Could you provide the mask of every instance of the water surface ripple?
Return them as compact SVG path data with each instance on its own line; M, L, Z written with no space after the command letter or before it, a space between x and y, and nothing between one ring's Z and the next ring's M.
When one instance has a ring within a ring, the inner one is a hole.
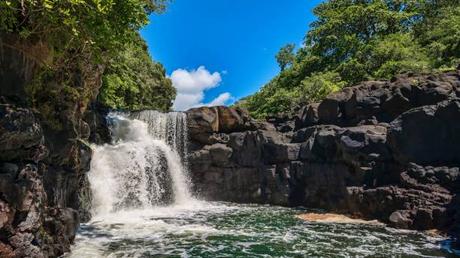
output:
M94 217L92 221L82 226L76 239L76 243L69 257L445 257L439 248L441 239L428 236L418 232L397 230L375 225L366 225L310 223L299 219L294 216L306 211L296 209L258 205L241 205L226 203L208 203L194 200L186 205L153 208L146 210L122 211Z

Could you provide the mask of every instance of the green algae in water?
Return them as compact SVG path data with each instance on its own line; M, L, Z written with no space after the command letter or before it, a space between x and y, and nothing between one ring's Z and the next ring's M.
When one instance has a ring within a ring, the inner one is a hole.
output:
M76 239L76 243L68 257L213 257L443 257L447 255L441 251L439 243L442 239L430 237L419 232L395 230L381 226L323 223L309 223L294 217L303 211L287 208L257 205L240 205L224 203L211 203L199 202L186 207L182 206L164 207L148 210L122 212L96 217L89 223L83 225Z

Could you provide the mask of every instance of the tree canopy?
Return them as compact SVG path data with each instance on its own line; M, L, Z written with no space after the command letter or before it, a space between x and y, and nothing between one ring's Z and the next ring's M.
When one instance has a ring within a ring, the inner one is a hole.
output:
M114 109L156 109L168 111L175 96L175 91L166 75L162 65L153 61L149 54L145 43L138 34L138 30L149 22L148 16L153 12L162 12L169 0L2 0L0 4L0 35L6 39L12 39L14 45L19 46L25 42L30 45L39 43L47 48L44 60L34 60L40 62L40 70L27 90L30 100L44 115L49 114L49 121L58 116L64 106L84 106L96 98L100 84L96 83L102 77L101 95L98 99L103 104ZM0 44L6 44L1 40ZM27 49L23 50L27 55Z
M310 29L306 34L304 46L296 52L294 58L282 59L294 61L279 62L279 57L290 51L284 46L276 57L282 71L258 92L246 98L240 105L246 108L256 117L263 117L280 112L288 111L300 103L314 102L341 88L371 79L387 79L401 72L422 72L455 67L460 59L460 2L453 0L402 0L398 1L378 0L330 0L318 5L314 10L317 20L311 24Z
M276 59L280 67L281 71L285 70L285 68L293 63L295 56L294 52L295 48L295 44L287 44L286 46L282 47L276 56Z
M103 85L99 97L100 102L109 107L131 110L152 109L158 109L164 111L168 111L176 94L175 89L172 85L171 80L166 77L166 73L164 68L160 63L154 62L148 54L147 47L143 39L138 36L137 40L125 45L123 50L111 59L103 77Z
M148 23L148 15L155 11L163 11L166 0L64 0L60 1L48 0L2 0L0 4L0 31L17 34L26 39L45 40L55 49L61 51L71 49L76 50L91 49L95 55L105 54L116 50L125 43L135 39L137 30Z

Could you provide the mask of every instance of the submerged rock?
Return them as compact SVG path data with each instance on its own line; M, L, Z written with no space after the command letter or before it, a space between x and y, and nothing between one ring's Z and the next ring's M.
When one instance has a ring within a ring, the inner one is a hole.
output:
M367 220L351 218L351 217L340 214L326 213L308 213L304 214L301 214L296 216L297 218L310 222L328 223L351 224L362 224L379 226L384 225L383 223L379 222L376 220Z

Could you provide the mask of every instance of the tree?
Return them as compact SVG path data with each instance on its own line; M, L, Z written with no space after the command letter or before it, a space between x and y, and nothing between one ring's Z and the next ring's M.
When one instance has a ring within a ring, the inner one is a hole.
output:
M27 99L41 114L48 125L55 129L61 129L63 125L72 120L61 115L83 113L90 102L96 99L103 78L102 91L105 95L100 98L111 107L141 108L145 107L169 110L175 92L161 65L152 61L148 55L145 44L139 39L138 30L149 22L148 18L151 12L162 12L168 0L10 0L1 0L0 5L0 45L19 49L24 56L35 63L34 77L26 88ZM36 48L30 46L41 45L40 52L44 53L39 60L33 57ZM102 76L105 67L107 73Z
M101 103L109 107L116 109L138 110L143 109L155 109L163 111L169 111L176 94L175 90L170 79L166 77L165 69L161 64L153 61L149 55L145 41L138 35L137 40L127 44L123 50L109 61L109 65L104 73L101 91L98 98Z
M345 82L342 81L338 73L332 72L328 72L324 73L316 73L311 76L306 78L302 81L300 86L301 90L301 94L302 102L306 103L320 101L328 95L341 89L345 86Z
M330 68L334 69L340 64L353 58L363 47L376 38L395 33L408 31L417 16L416 6L412 0L392 1L372 0L368 1L360 0L330 0L319 5L314 9L314 13L318 18L311 26L311 30L307 33L306 40L306 44L311 47L312 54L319 56L325 60Z
M90 49L93 55L99 57L103 54L114 53L126 42L135 39L136 31L148 23L148 15L154 12L164 10L166 0L93 0L89 1L79 0L64 0L60 1L46 0L2 0L0 4L0 32L20 35L22 39L46 41L56 51L61 52L69 50L76 52Z
M384 0L328 0L318 5L314 10L317 20L312 23L305 37L305 45L295 53L287 47L280 50L276 57L282 71L258 92L246 98L244 105L255 117L263 117L274 111L287 111L298 103L319 101L328 94L343 87L353 85L369 79L387 79L401 72L421 72L436 69L450 69L460 63L460 2L456 0L400 0L396 1Z
M294 60L295 56L294 52L295 46L295 44L287 44L279 50L279 51L276 55L276 59L278 63L281 70L282 71L284 71L286 67L292 64Z
M454 7L446 7L437 9L436 15L429 16L417 29L417 34L422 45L426 48L428 53L432 59L434 67L440 67L444 66L449 67L455 67L460 61L460 6Z

